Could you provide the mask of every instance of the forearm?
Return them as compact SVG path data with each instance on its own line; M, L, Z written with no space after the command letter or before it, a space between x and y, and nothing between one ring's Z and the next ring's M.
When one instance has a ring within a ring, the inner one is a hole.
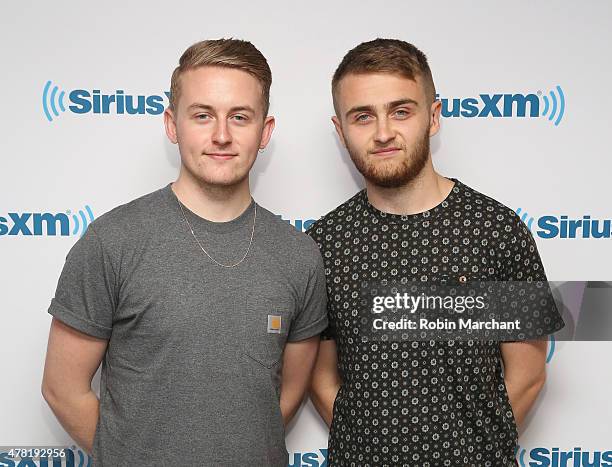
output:
M297 387L293 386L291 387L285 387L281 388L280 405L282 416L286 427L293 418L298 410L303 400L306 391L305 387Z
M529 381L521 380L512 380L506 379L505 381L509 399L514 415L517 427L520 427L528 414L544 385L544 377L542 377L537 379Z
M331 427L333 415L333 408L336 397L340 388L340 384L336 384L332 385L328 385L324 387L318 387L316 386L312 387L310 396L313 403L318 412L328 426Z
M280 406L285 426L289 423L299 408L303 400L310 382L310 377L319 347L319 336L317 335L300 341L287 343L284 351L281 383Z
M45 397L50 407L63 427L75 442L89 453L92 452L94 436L99 415L99 400L93 391L82 395L65 397L52 395L48 392L45 393Z

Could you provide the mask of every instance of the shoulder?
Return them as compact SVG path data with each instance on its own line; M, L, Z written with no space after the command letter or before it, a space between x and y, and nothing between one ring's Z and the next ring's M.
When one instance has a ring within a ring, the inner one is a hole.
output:
M520 216L512 209L501 202L470 187L462 182L457 182L458 194L457 201L465 212L473 211L471 217L477 220L478 225L488 231L496 232L500 236L528 232L527 228L521 220Z
M363 204L360 199L364 194L364 190L357 193L349 199L331 211L324 215L310 226L306 233L317 243L320 248L338 232L344 229L346 225L350 224L363 208Z
M459 190L464 194L464 206L475 208L474 215L469 217L476 220L474 227L479 229L479 237L488 241L490 245L494 247L499 257L503 259L506 268L518 261L522 261L526 258L532 258L534 263L539 263L537 248L535 240L529 228L516 212L504 204L463 184L463 190Z
M283 263L306 264L311 268L315 266L319 261L320 253L316 244L309 236L304 233L299 231L288 222L260 205L257 205L257 233L264 236L265 240L264 243L269 253Z
M116 207L96 218L89 226L100 240L104 244L113 244L131 238L142 238L143 234L152 230L155 226L159 224L158 214L163 211L162 206L165 201L160 190L155 191Z

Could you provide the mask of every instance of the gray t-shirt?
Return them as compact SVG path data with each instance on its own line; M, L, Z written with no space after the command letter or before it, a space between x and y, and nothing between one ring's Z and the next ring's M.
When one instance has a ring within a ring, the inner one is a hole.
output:
M325 278L321 256L314 241L259 205L253 243L245 261L230 270L215 264L199 249L183 218L171 185L115 209L95 220L69 253L49 313L66 324L89 335L110 340L102 364L100 410L93 451L94 465L111 467L141 465L237 465L286 466L288 462L282 418L279 405L282 356L285 343L315 336L327 327ZM199 241L213 258L225 264L233 264L243 256L249 244L255 205L254 201L242 215L227 223L211 223L184 209Z

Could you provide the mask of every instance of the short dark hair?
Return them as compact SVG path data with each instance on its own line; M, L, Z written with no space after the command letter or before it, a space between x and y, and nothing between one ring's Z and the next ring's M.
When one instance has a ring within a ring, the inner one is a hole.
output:
M350 74L385 73L398 74L415 81L418 76L422 79L426 94L430 102L434 102L436 93L433 79L426 55L415 46L402 40L377 38L371 41L361 43L346 54L334 73L332 81L332 93L335 111L339 115L336 97L339 83L344 77Z
M263 55L250 41L231 39L204 40L190 46L180 57L179 66L174 70L171 80L171 93L169 101L169 108L174 111L180 96L181 89L180 76L186 71L203 66L216 66L239 69L252 75L259 81L262 87L262 93L264 116L269 112L269 96L272 79L271 71L266 59Z

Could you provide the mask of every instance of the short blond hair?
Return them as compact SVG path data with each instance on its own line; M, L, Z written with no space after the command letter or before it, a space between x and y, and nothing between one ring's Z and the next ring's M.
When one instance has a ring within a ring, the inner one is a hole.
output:
M269 112L269 96L272 79L271 71L266 59L263 55L250 41L231 39L206 40L195 43L186 50L180 58L179 65L172 74L169 102L170 110L175 111L181 93L180 76L186 71L204 66L215 66L231 68L242 70L250 74L258 80L261 85L264 116Z

